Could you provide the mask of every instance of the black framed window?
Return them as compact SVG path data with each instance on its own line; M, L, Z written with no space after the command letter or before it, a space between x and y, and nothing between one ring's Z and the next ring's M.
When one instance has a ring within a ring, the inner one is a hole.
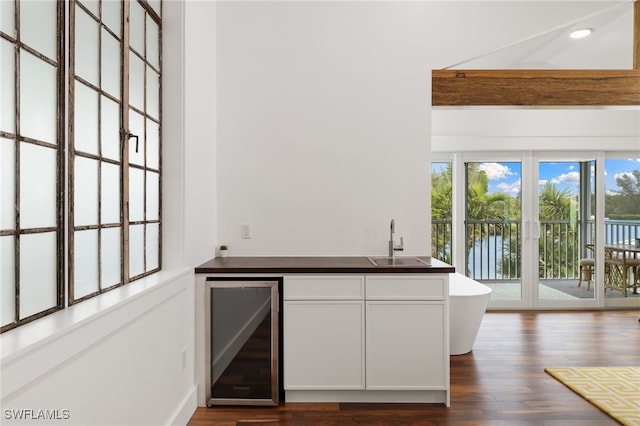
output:
M1 2L0 34L2 109L0 125L0 158L2 169L2 187L0 225L1 295L2 332L160 270L161 266L161 2L130 0L55 1L6 0Z

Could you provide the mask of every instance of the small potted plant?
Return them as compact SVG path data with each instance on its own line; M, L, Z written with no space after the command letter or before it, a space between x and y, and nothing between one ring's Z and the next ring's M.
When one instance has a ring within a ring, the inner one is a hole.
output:
M223 257L227 257L228 251L228 246L226 245L220 245L219 249L220 257L225 258Z

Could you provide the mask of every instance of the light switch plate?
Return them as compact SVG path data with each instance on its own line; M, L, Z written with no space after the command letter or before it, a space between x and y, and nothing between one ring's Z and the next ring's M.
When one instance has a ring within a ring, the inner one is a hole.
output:
M245 223L241 225L241 235L242 239L251 239L251 224L249 223Z

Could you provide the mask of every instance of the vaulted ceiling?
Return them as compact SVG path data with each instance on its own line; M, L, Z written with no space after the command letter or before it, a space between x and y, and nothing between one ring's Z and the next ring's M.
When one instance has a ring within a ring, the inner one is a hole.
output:
M626 1L613 3L604 9L578 20L550 29L544 32L505 46L492 52L487 52L446 68L453 69L631 69L633 65L633 2ZM583 39L572 39L568 36L572 31L581 28L590 28L593 34Z

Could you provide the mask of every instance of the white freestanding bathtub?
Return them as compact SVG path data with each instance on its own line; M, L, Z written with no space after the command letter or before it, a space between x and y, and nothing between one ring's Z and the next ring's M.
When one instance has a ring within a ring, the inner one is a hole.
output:
M459 273L450 274L449 286L450 304L449 308L450 324L450 355L456 355L466 354L471 351L482 321L492 290L487 286L463 275Z

